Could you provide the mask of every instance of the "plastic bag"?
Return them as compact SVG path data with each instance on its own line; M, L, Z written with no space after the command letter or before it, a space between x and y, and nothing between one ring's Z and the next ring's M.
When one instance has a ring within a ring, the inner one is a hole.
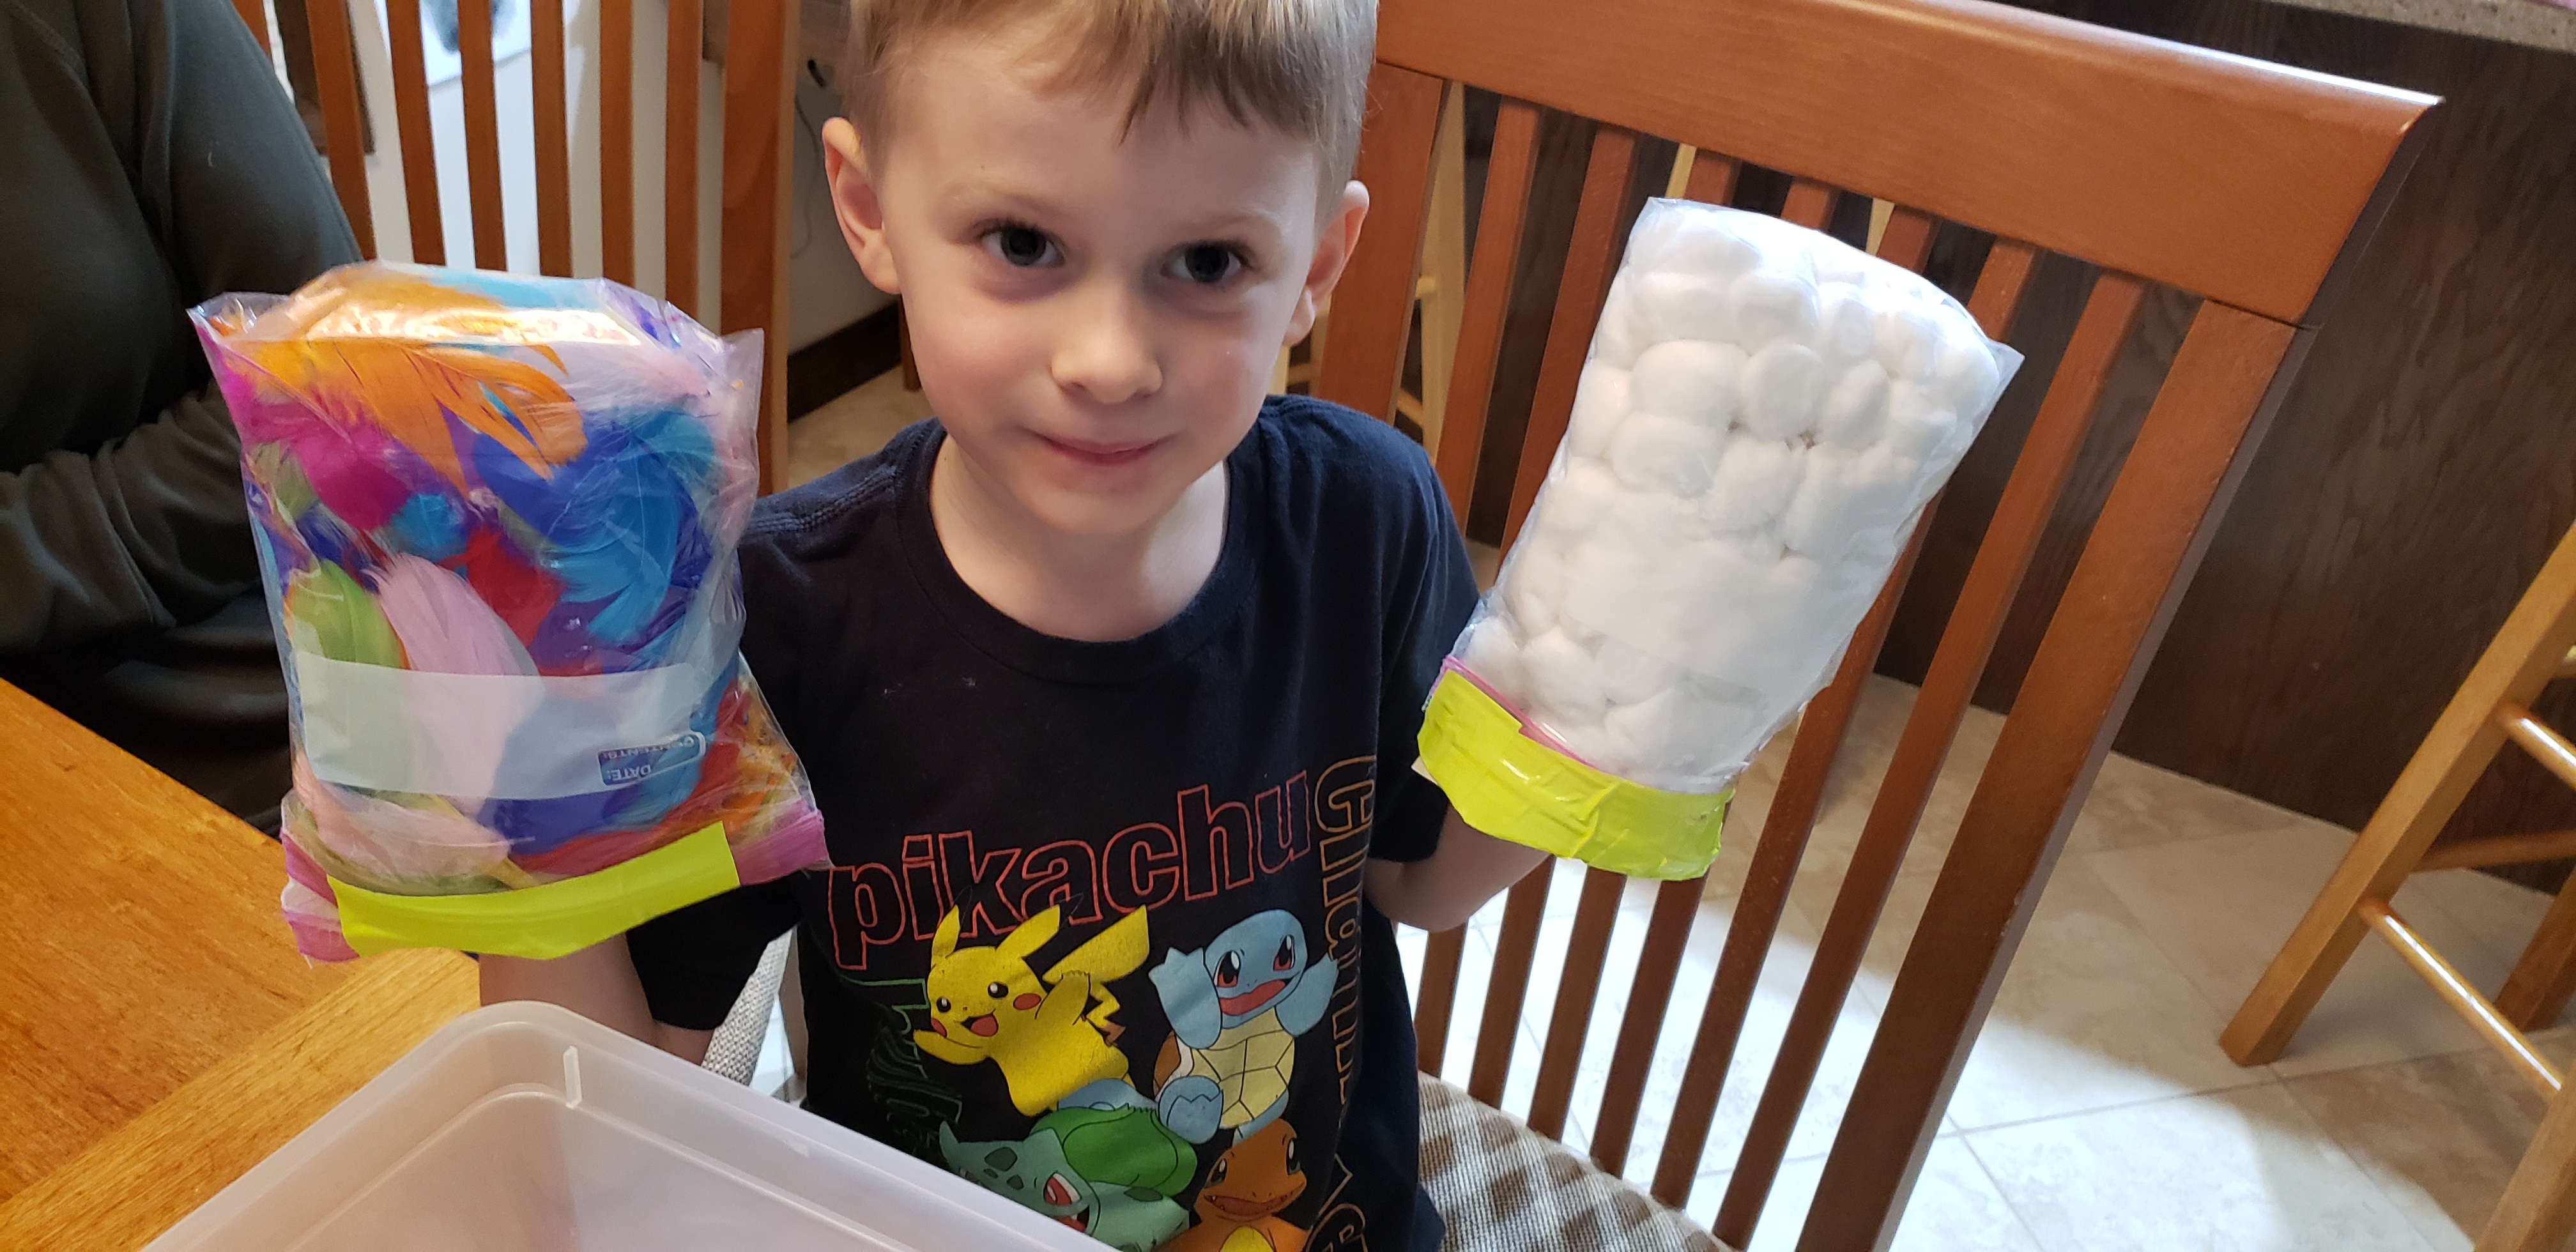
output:
M1830 677L1927 503L1963 457L2021 356L1985 338L1963 307L1918 276L1818 233L1757 214L1659 198L1640 214L1596 330L1564 438L1522 533L1435 685L1422 733L1422 766L1477 829L1625 874L1676 880L1704 873L1715 857L1728 788L1753 755Z
M226 295L191 312L242 438L244 476L271 613L292 698L294 789L284 802L285 914L304 954L329 961L402 946L534 957L559 956L737 884L770 880L825 859L821 820L802 770L737 652L743 616L734 553L757 489L758 333L719 340L673 308L615 284L369 263L331 271L292 296Z

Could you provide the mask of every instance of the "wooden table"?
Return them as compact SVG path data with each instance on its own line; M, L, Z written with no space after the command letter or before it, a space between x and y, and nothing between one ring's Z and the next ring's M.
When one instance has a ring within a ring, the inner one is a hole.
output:
M142 1245L293 1136L437 1027L477 1002L473 963L451 952L403 952L343 965L314 965L296 954L276 906L284 877L275 845L219 809L16 689L0 683L0 739L10 750L0 768L0 1248L131 1249Z

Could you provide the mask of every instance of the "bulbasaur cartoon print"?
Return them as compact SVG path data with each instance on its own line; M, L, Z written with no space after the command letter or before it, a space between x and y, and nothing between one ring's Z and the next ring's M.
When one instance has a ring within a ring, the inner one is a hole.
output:
M1271 909L1234 924L1201 951L1172 951L1150 972L1172 1031L1157 1066L1159 1110L1167 1127L1192 1143L1204 1143L1220 1128L1249 1137L1278 1116L1285 1106L1293 1072L1296 1038L1312 1028L1325 1013L1339 971L1327 954L1310 958L1302 922L1291 912Z
M934 934L926 987L930 1024L912 1037L925 1054L964 1067L990 1060L1001 1069L1016 1108L1033 1117L1085 1084L1126 1077L1128 1060L1111 1045L1120 1029L1111 1019L1119 1004L1107 984L1134 971L1150 953L1146 910L1136 910L1089 939L1041 975L1026 960L1059 931L1061 910L1052 907L1027 919L992 947L959 947L960 914L952 908Z
M1128 1107L1113 1109L1063 1108L1036 1121L1027 1137L1018 1141L962 1142L944 1124L939 1131L941 1154L948 1167L971 1181L1124 1252L1149 1252L1186 1226L1189 1216L1173 1198L1189 1185L1197 1168L1193 1150L1162 1126L1152 1108Z

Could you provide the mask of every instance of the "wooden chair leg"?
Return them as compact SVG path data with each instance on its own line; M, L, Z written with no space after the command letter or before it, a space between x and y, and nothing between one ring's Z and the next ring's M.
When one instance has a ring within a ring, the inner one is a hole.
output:
M2474 1247L2473 1252L2560 1252L2576 1229L2576 1096L2563 1091L2551 1101L2538 1131Z
M2495 1001L2499 1012L2519 1029L2533 1032L2554 1024L2576 994L2576 876L2572 876L2560 890Z
M2368 928L2359 910L2364 901L2386 902L2416 867L2432 841L2507 738L2494 713L2501 703L2526 706L2555 674L2576 636L2576 531L2569 532L2556 549L2424 740L2325 887L2221 1036L2222 1047L2242 1065L2276 1060Z

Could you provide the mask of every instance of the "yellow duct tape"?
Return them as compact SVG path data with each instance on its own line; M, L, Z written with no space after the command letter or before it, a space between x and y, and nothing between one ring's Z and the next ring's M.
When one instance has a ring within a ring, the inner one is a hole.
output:
M1733 789L1713 795L1666 792L1611 775L1559 753L1524 734L1519 719L1463 674L1445 671L1432 693L1419 737L1421 768L1442 787L1462 819L1481 832L1632 877L1681 881L1704 874L1717 855L1723 816Z
M443 948L478 953L549 959L584 949L659 916L740 885L722 823L717 823L644 855L584 875L534 887L471 895L407 896L370 891L331 877L343 934L352 949L364 955L401 948Z

